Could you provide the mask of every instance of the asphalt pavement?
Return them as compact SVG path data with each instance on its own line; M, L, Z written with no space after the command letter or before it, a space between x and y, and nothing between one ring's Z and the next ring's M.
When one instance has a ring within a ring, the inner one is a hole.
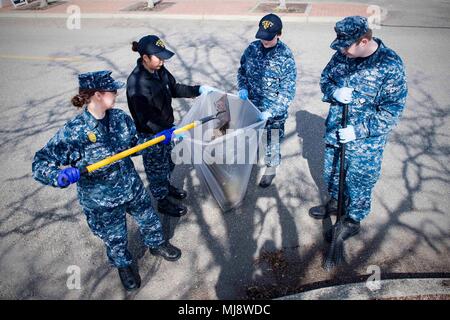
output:
M182 258L174 264L151 256L143 246L134 221L129 220L130 249L137 260L142 278L142 289L130 294L123 290L115 270L109 267L102 243L91 234L77 200L75 187L60 190L38 184L31 176L31 164L34 154L63 124L78 112L70 104L70 99L77 91L77 73L110 68L117 79L126 80L138 57L131 50L131 42L148 33L157 33L176 54L166 65L181 83L211 85L232 93L236 93L236 73L243 50L254 37L256 26L254 22L235 21L133 20L85 20L80 30L67 30L64 19L20 19L0 18L1 125L0 160L0 298L39 299L240 299L272 290L275 295L280 291L315 282L370 273L371 266L379 266L381 273L448 273L450 264L449 174L450 70L448 59L450 30L444 27L383 27L374 33L402 57L407 69L409 92L406 110L385 151L382 176L374 191L372 214L363 222L361 234L347 242L346 250L348 265L332 273L323 272L321 265L326 246L322 233L331 221L317 221L309 217L308 210L324 201L324 186L321 176L324 122L328 106L322 102L319 86L320 73L332 55L329 45L334 38L333 23L285 23L282 39L294 52L298 69L297 95L289 110L285 141L282 146L283 163L273 186L264 190L257 187L261 164L252 173L244 205L232 212L222 213L213 199L201 184L192 165L180 165L175 170L172 181L189 192L186 202L190 213L179 219L163 217L166 233L183 252ZM67 288L68 266L80 266L82 288L73 290ZM178 122L193 103L189 98L174 101L175 116ZM125 92L118 97L117 107L127 111ZM141 159L135 158L135 163L142 178L146 182ZM282 268L274 267L270 255L280 258ZM392 19L391 24L412 22ZM422 24L434 21L431 14Z

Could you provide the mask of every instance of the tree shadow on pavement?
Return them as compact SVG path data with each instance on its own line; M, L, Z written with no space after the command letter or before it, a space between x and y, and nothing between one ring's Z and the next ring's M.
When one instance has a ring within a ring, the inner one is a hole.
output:
M325 119L317 115L311 113L305 110L301 110L296 113L296 124L298 136L302 139L302 151L301 156L307 160L309 171L317 187L321 197L322 202L324 202L328 199L325 196L327 189L323 179L323 169L324 147L323 136L325 127L324 126Z
M296 128L286 133L286 139L301 138L301 157L307 161L309 174L292 169L286 181L277 180L267 190L257 187L257 167L253 168L245 201L241 207L226 213L221 212L208 192L199 182L191 165L178 165L173 176L174 184L185 189L189 195L185 202L189 209L188 215L179 219L162 217L165 235L170 239L175 236L182 240L183 259L164 270L165 262L151 256L143 245L135 224L129 223L129 246L141 271L142 289L128 294L122 288L116 271L107 264L103 243L92 235L77 202L74 188L62 191L42 186L33 181L29 172L12 172L6 183L13 190L11 199L3 200L0 221L0 265L10 279L2 280L2 288L12 287L0 297L10 298L89 299L139 299L145 290L159 288L161 292L147 290L145 298L217 299L258 298L270 298L294 292L309 282L366 272L367 264L378 264L387 269L402 269L408 263L430 271L450 265L447 223L449 174L448 161L449 150L447 126L450 116L450 105L440 106L421 84L424 76L416 73L411 79L413 95L399 127L393 133L387 155L399 166L391 169L391 175L382 175L383 185L401 194L399 202L388 198L390 190L376 189L374 195L375 207L388 213L381 222L374 218L363 225L364 233L346 242L350 254L349 265L328 274L319 267L327 245L321 237L310 243L306 241L310 217L297 216L301 206L312 201L324 202L324 184L322 180L323 154L323 118L304 110L295 113ZM245 33L249 33L250 27L241 33L225 32L221 37L208 34L189 34L189 30L168 34L152 27L178 55L167 67L179 82L187 84L207 84L231 92L235 89L235 75L240 56L248 43ZM35 150L28 148L37 139L42 143L78 111L67 106L73 91L66 87L61 92L31 99L10 107L4 115L0 148L3 154L11 154L11 160L30 164ZM95 45L74 50L88 61L100 61L123 81L130 72L116 60L119 51L130 43L117 43L105 49ZM82 291L67 289L65 268L70 264L84 265ZM178 122L193 103L187 99L178 99L174 103L175 117ZM68 63L50 63L51 67L75 75L81 71L79 65ZM127 111L126 100L123 95L118 102L119 107ZM162 288L152 287L154 278L167 285ZM432 260L417 261L417 257L424 257L423 247ZM292 153L283 160L294 162L299 155ZM176 267L182 274L182 280L171 275ZM239 41L241 47L227 45L227 41ZM142 180L146 181L144 171L138 170ZM298 192L306 184L311 190ZM312 76L306 75L306 81L314 82ZM128 62L136 60L137 56L130 56ZM310 99L318 94L309 91ZM420 216L419 223L410 217Z
M394 167L387 170L389 174L383 174L379 184L389 188L395 188L400 196L399 200L392 197L392 191L379 187L374 190L373 207L384 212L385 218L378 222L380 213L374 212L362 223L362 232L357 236L346 241L346 263L328 273L320 268L329 246L322 238L311 247L300 251L302 260L295 261L303 268L290 271L290 286L277 279L276 260L280 266L286 265L285 253L281 250L272 251L272 258L265 259L270 271L265 273L268 279L272 276L272 281L277 285L257 286L252 288L257 299L273 298L298 292L312 281L330 278L334 285L345 281L368 278L369 266L379 266L383 274L395 272L448 272L450 246L449 242L448 221L445 203L450 183L448 161L449 150L447 126L450 121L450 106L438 104L422 85L422 74L415 74L410 83L410 95L405 113L401 119L399 127L393 130L382 167L389 166L389 159L395 163ZM320 196L322 203L327 199L325 186L322 179L323 155L323 118L305 111L299 111L296 115L298 135L303 139L302 155L307 161L311 176L320 192L326 194ZM328 218L321 222L324 234L332 224L332 220ZM317 262L305 263L304 252ZM273 247L272 243L268 242L269 247Z
M403 197L395 202L379 196L375 193L376 201L383 210L389 213L388 219L367 244L355 252L355 258L350 259L350 267L354 269L358 267L360 258L366 261L373 258L376 252L385 246L385 239L387 235L393 232L401 233L404 240L408 239L408 245L390 244L391 249L401 247L395 254L380 262L386 268L397 268L406 261L410 261L415 264L423 265L420 272L429 272L436 271L436 266L441 267L447 260L447 267L449 262L450 243L448 241L450 233L445 226L449 222L445 218L448 214L448 208L445 204L450 184L450 169L448 165L448 157L450 149L448 127L450 120L450 105L439 105L423 84L428 79L421 73L415 73L410 80L410 94L408 98L407 107L398 127L392 132L389 143L395 148L395 153L385 155L383 166L392 158L402 164L396 171L402 174L382 177L385 182L401 190ZM429 254L435 256L433 260L420 261L413 257L423 255L425 248ZM402 268L404 272L410 271L407 266Z
M3 137L0 148L3 154L9 154L12 159L16 154L25 155L25 159L19 158L19 162L26 162L25 167L30 169L26 174L20 175L19 171L10 171L10 178L5 181L10 187L19 190L13 197L2 203L2 213L0 219L2 244L0 256L0 264L3 270L9 270L12 290L8 291L8 298L38 298L61 299L74 297L84 299L117 297L117 291L123 299L129 295L123 290L115 269L110 267L107 261L103 243L90 232L77 199L74 186L63 190L41 185L31 178L31 164L35 151L29 148L37 138L41 146L67 121L79 112L70 105L70 99L76 92L75 88L55 93L52 89L38 97L27 98L23 103L8 107L2 119L2 132ZM112 70L115 77L123 78L125 74L120 71L120 67L107 55L116 53L120 46L116 45L97 51L85 47L80 54L87 60L92 59ZM66 286L67 275L64 269L72 264L91 265L88 270L82 269L82 291L70 291ZM138 261L145 255L140 238L136 227L132 222L129 231L129 247ZM79 69L79 65L67 62L51 62L47 64L48 70L56 69L60 72L70 73L75 76L83 71ZM154 258L154 263L146 265L147 273L143 278L144 283L158 270L159 262ZM66 54L58 52L55 56ZM31 186L27 188L20 188L25 185ZM40 64L32 62L32 66Z
M386 218L377 223L379 212L373 212L362 223L362 232L357 236L346 241L346 263L332 271L329 275L332 279L353 277L357 274L365 274L371 265L379 266L384 273L400 271L405 272L414 272L419 264L421 272L446 271L441 269L444 264L448 266L450 247L448 241L450 233L445 227L446 208L443 200L450 184L448 161L444 160L449 154L448 134L445 129L450 121L450 106L438 104L422 85L422 74L415 74L410 82L410 94L408 98L407 107L398 127L393 130L385 151L383 167L391 165L390 160L397 165L393 169L389 168L390 174L383 174L373 193L372 211L377 208L384 212ZM390 188L395 188L401 196L398 200L392 196L392 190L382 189L381 185ZM377 228L370 228L375 224ZM308 118L307 114L302 116ZM314 122L310 117L309 121Z

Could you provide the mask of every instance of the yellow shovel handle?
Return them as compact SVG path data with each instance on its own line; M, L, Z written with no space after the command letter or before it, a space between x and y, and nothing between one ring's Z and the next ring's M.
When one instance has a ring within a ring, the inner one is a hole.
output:
M165 136L159 136L136 146L104 159L88 166L82 169L81 168L81 173L89 173L110 164L129 156L140 151L156 144L165 140ZM179 134L194 128L202 123L200 121L196 121L175 130L173 134Z

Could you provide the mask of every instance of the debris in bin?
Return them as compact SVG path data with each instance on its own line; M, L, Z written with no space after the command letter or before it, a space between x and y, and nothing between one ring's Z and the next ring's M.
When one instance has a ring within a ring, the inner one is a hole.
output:
M226 130L230 128L229 127L231 119L230 115L229 104L227 96L227 94L225 94L213 103L218 113L222 112L218 118L217 124L215 125L213 134L212 139L211 141L217 138L226 134Z
M192 150L191 154L192 160L196 161L196 157L199 152L202 159L201 163L196 163L195 168L199 177L216 200L224 213L239 206L243 202L254 163L257 156L257 150L259 135L246 136L241 146L237 143L238 135L245 134L248 128L257 132L264 127L264 123L258 120L260 113L250 100L243 101L234 95L213 92L206 95L202 95L195 100L194 104L183 118L181 125L196 121L209 114L216 114L216 120L210 122L203 127L201 139L187 138L184 143L191 143ZM245 152L245 162L241 163L239 156ZM234 129L233 133L226 129Z

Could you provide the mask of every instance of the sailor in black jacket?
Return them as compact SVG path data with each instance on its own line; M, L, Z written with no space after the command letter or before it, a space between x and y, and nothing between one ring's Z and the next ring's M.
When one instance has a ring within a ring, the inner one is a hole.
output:
M154 35L142 37L138 42L133 42L132 50L139 53L141 57L137 61L137 65L128 78L127 83L127 95L128 105L136 126L140 140L144 142L156 134L166 136L166 140L142 151L145 171L149 182L151 193L158 202L158 210L162 213L179 217L187 213L186 207L170 201L167 196L171 196L177 199L183 199L187 196L186 192L170 185L170 175L174 167L171 157L172 145L171 140L174 127L174 118L172 106L172 98L194 98L203 93L207 93L216 89L208 86L190 86L177 83L174 77L164 66L164 60L170 59L174 54L166 48L161 39Z

